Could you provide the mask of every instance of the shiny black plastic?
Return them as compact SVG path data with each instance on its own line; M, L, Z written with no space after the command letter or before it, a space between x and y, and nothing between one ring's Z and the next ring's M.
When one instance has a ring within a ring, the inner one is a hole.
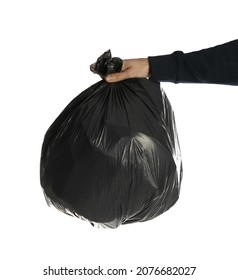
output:
M112 51L108 50L101 55L94 64L90 65L90 70L95 73L100 75L103 78L107 75L111 73L121 72L123 62L122 61L120 58L116 57L111 58L111 52Z
M122 224L147 221L158 216L175 204L179 196L182 171L180 152L173 111L169 102L159 83L144 79L133 78L110 84L102 80L88 88L71 101L49 128L45 136L42 148L41 161L41 183L48 203L66 213L89 221L94 225L115 228Z

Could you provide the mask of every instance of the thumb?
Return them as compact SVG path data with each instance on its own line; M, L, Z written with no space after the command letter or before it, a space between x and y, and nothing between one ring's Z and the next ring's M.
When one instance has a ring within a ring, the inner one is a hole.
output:
M128 74L125 70L125 72L122 72L110 74L106 76L105 80L110 83L112 83L124 80L125 79L129 78Z

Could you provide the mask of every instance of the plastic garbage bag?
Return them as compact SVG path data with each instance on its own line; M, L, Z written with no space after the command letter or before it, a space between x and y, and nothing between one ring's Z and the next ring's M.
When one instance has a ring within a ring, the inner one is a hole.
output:
M40 180L47 202L65 213L87 220L93 225L115 228L122 224L147 221L156 217L170 208L179 198L182 170L180 151L173 111L167 98L159 83L141 78L133 78L111 84L102 80L93 85L74 98L50 126L46 133L42 147L40 167ZM103 77L109 73L120 71L122 62L119 58L111 58L110 50L101 56L95 64L91 65L91 70Z

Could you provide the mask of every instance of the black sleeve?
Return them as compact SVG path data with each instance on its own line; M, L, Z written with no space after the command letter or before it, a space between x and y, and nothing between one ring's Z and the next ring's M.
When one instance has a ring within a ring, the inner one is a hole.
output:
M230 42L210 48L185 54L181 51L176 51L169 55L149 57L151 80L178 83L208 83L219 84L238 85L238 39Z

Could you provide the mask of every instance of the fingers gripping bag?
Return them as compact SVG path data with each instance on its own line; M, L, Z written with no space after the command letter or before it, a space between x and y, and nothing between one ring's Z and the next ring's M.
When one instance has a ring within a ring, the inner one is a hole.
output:
M131 78L117 83L108 83L102 79L81 93L71 101L51 125L45 135L41 151L40 174L41 185L47 201L49 205L53 205L62 212L89 221L93 226L115 228L122 224L147 221L156 217L172 207L179 198L182 170L180 151L173 111L168 99L158 83L144 78ZM96 63L91 66L91 70L103 77L110 73L119 72L122 66L122 60L118 58L111 58L110 50L99 57Z

